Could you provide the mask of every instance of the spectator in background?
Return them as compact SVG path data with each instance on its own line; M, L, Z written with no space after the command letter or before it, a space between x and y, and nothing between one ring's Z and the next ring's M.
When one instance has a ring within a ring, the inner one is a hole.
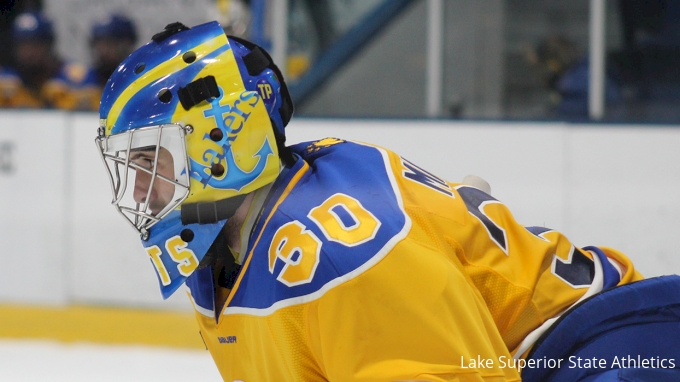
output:
M11 52L13 47L13 42L11 36L11 30L13 22L17 15L23 12L33 10L38 10L42 9L43 0L13 0L0 3L0 51L5 52ZM0 56L0 66L12 66L12 54L4 54Z
M107 80L123 60L135 49L135 45L137 41L137 33L136 28L132 20L121 14L113 14L104 19L96 22L92 26L90 40L90 49L92 57L93 66L97 76L98 84L102 87L106 84Z
M536 68L550 91L550 102L557 117L569 119L583 119L588 117L589 73L589 60L587 55L582 53L574 42L562 36L550 36L539 43L537 47L529 53L528 61ZM606 104L612 115L616 114L617 106L621 106L623 99L622 91L619 82L616 78L617 72L613 67L608 67L605 83L605 90Z
M39 12L26 12L17 16L12 25L11 31L14 47L12 51L14 66L0 69L0 107L29 108L53 108L69 110L94 110L98 108L98 97L100 93L94 81L94 73L82 65L63 61L55 52L55 36L52 21Z

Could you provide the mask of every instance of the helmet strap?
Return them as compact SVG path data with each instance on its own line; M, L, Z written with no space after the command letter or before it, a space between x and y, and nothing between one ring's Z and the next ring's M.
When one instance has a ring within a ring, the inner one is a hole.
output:
M295 163L295 159L290 148L285 145L286 138L284 134L282 134L276 129L274 129L274 133L278 151L279 157L285 166L291 166ZM270 122L274 125L273 121Z
M152 40L156 43L159 43L171 36L182 31L192 29L179 22L175 22L167 25L164 30L152 36Z
M185 110L187 110L201 102L213 98L217 98L220 96L220 92L214 76L210 76L202 77L190 83L185 87L180 87L177 92L180 102Z
M247 195L236 195L236 196L213 202L204 202L185 204L181 205L181 220L183 225L196 224L212 224L232 217Z

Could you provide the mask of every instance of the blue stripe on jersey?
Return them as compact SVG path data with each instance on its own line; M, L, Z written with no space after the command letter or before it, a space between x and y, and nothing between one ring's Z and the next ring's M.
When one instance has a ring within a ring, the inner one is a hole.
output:
M603 274L603 290L616 286L620 282L621 278L619 273L609 261L606 256L602 250L594 246L589 246L582 248L596 254L602 264Z
M186 285L191 291L191 295L194 301L194 303L202 308L210 311L214 311L214 292L212 267L204 267L206 268L196 269L186 280Z
M530 232L536 236L541 237L542 234L548 232L553 231L553 229L548 228L544 227L532 226L528 226L524 228L526 229Z

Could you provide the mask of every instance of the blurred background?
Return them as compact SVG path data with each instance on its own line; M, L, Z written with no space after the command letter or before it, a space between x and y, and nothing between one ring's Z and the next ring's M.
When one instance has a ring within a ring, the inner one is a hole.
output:
M35 354L53 350L60 354L73 354L77 361L97 352L92 348L79 348L83 343L145 347L135 357L159 353L154 360L165 360L169 371L185 353L167 353L167 348L200 353L197 362L209 361L184 291L163 302L155 275L137 236L110 205L110 186L93 142L98 124L98 103L102 87L119 62L171 22L193 25L217 19L229 34L245 37L267 48L283 70L296 105L295 117L286 130L290 143L332 136L374 143L393 150L439 176L456 183L472 173L490 182L493 195L508 206L522 224L553 228L564 232L577 246L607 245L627 253L646 277L680 273L676 239L680 223L680 2L667 0L53 0L15 0L0 6L0 187L0 353L16 355L0 357L0 370L16 370L10 380L36 380L44 377L26 373ZM93 373L103 369L114 380L154 379L116 363L133 363L107 352L100 363L88 357ZM33 345L25 340L56 341L60 345ZM65 367L65 381L78 379ZM117 377L115 369L128 373Z
M229 33L247 38L271 50L284 68L298 107L297 116L364 118L413 118L432 117L452 119L553 120L591 119L629 123L674 123L680 121L680 112L673 106L680 95L679 55L680 37L680 4L667 0L576 0L567 2L556 0L193 0L176 1L94 0L19 0L6 2L0 18L1 43L7 53L12 51L12 22L23 11L43 11L53 24L55 57L93 67L98 63L93 41L96 26L116 14L128 19L136 30L132 48L142 45L172 20L191 25L217 19ZM123 25L109 25L109 30L100 27L101 39L122 39ZM0 65L12 66L12 54L2 55ZM592 105L588 104L589 86L595 86Z

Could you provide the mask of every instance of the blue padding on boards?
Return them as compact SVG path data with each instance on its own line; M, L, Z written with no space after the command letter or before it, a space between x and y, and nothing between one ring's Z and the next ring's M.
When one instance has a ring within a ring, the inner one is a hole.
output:
M570 382L594 378L587 381L619 381L615 379L596 379L629 373L634 376L634 368L640 369L641 375L654 369L659 371L659 377L678 371L680 367L680 275L653 278L607 290L585 301L560 319L535 345L528 357L537 360L554 360L562 362L537 362L539 366L558 364L556 368L540 367L522 369L522 377L525 382L535 381ZM613 369L626 369L626 373L609 373ZM653 377L650 381L664 380Z

